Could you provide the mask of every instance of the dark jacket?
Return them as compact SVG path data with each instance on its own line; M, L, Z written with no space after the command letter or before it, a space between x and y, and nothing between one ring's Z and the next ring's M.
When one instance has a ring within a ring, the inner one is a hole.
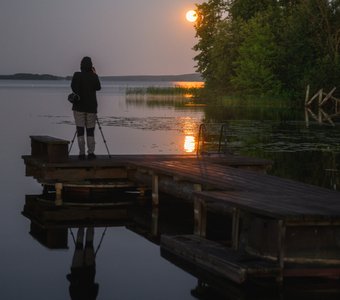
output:
M81 112L93 113L97 113L97 102L96 91L101 90L101 85L98 76L94 72L90 71L83 71L79 72L75 72L72 79L71 86L72 91L80 96L80 102L73 104L72 109L73 110Z

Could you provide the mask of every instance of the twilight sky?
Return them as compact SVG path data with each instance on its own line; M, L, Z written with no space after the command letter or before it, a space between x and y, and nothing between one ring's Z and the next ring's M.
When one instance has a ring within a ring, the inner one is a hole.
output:
M99 75L142 75L181 74L195 72L193 59L195 52L191 49L196 42L193 24L185 21L185 14L187 10L194 9L196 2L200 4L204 0L26 0L0 0L0 74L12 74L20 72L41 73L48 73L62 76L71 74L78 69L80 61L83 56L91 56Z

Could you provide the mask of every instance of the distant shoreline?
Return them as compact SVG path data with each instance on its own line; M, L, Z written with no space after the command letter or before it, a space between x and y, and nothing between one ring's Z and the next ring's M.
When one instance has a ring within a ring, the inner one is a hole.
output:
M170 75L145 75L111 76L101 76L100 79L104 81L203 81L201 75L197 73L191 73L193 74ZM68 76L62 77L49 74L43 74L21 73L17 73L12 75L0 75L0 80L71 80L72 76Z

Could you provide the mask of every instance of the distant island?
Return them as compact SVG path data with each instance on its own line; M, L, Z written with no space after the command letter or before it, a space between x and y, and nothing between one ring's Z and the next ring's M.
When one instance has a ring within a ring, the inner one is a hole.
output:
M0 75L0 80L62 80L66 78L62 77L61 77L48 74L40 74L22 73L15 73L17 74L9 75Z
M100 79L104 81L202 81L202 76L198 73L191 73L193 74L170 75L143 75L121 76L101 76ZM72 76L68 76L64 77L47 74L18 73L11 75L0 75L0 80L71 80Z

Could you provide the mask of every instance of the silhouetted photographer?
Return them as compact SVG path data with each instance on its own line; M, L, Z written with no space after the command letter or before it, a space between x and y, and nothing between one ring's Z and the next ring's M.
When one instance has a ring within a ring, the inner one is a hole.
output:
M79 97L78 101L74 101L72 107L77 130L77 135L79 150L79 159L83 160L86 158L85 145L85 128L86 130L86 140L88 151L88 159L96 159L95 150L95 139L94 134L97 117L97 102L96 91L101 90L101 85L90 57L84 57L81 61L80 67L81 71L74 73L71 84L71 88L74 94L78 95Z

